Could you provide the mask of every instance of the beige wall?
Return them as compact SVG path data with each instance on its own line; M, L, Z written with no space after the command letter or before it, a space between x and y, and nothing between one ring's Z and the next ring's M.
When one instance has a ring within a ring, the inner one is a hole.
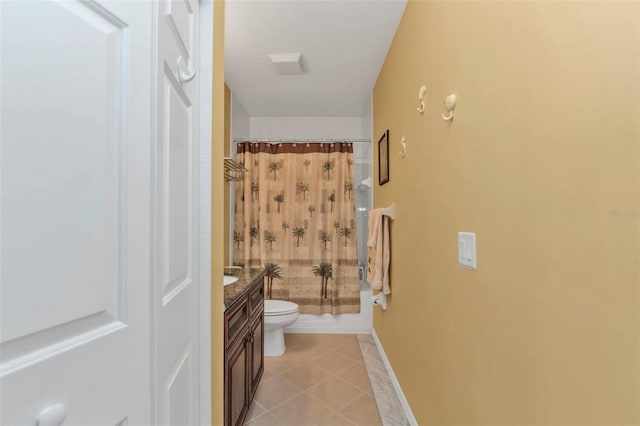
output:
M397 217L392 226L392 295L387 312L375 311L374 326L419 423L437 425L640 424L640 308L640 215L639 2L424 2L410 1L374 90L374 141L389 127L391 138L390 183L374 189L376 207L397 203ZM457 265L457 231L477 232L478 271L465 270ZM453 91L460 97L455 120L449 124L440 119L443 98ZM428 89L425 115L416 112L418 89L424 83ZM408 156L403 159L398 154L402 134L408 139Z
M222 207L224 203L224 190L223 167L225 128L224 124L225 118L224 47L224 23L225 7L224 0L214 0L213 35L213 67L212 94L213 98L212 113L212 177L211 192L212 218L211 231L212 235L211 248L211 269L212 283L216 283L215 277L223 277L223 263L224 249L228 244L228 235L224 237L224 211ZM224 359L223 336L223 308L224 302L223 287L218 280L218 285L211 285L211 316L212 342L211 346L212 362L212 424L222 426L224 417L223 404L223 382L224 378L223 363Z

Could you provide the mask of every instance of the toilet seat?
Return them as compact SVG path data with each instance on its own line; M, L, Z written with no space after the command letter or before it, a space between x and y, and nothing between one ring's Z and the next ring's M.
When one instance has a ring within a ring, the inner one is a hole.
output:
M298 305L292 302L280 300L264 300L264 313L265 317L274 316L279 316L286 315L298 312Z

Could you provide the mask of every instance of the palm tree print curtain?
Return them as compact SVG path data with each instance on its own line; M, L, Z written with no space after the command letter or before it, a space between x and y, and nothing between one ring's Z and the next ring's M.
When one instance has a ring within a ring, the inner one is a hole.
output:
M250 267L265 267L265 294L267 298L293 301L298 304L300 313L354 313L360 311L360 303L353 186L353 146L349 143L287 143L277 144L244 142L237 145L237 160L248 170L236 187L234 246L234 263Z

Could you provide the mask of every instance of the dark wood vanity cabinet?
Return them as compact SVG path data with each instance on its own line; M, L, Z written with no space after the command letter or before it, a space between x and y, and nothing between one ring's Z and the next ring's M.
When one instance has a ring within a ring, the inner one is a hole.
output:
M264 316L264 292L263 279L261 278L251 284L247 292L225 310L225 368L224 373L225 425L230 426L242 425L261 379L264 369Z

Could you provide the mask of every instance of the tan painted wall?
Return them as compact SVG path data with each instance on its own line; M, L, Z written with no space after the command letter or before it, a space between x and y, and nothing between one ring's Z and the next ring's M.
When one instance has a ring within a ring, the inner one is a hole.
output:
M212 113L212 176L211 193L212 215L211 231L212 235L211 248L211 269L212 283L216 283L214 278L223 276L224 249L228 244L228 240L224 235L224 201L224 190L223 167L225 128L224 124L225 116L224 49L224 27L225 5L224 0L214 0L213 35L213 67L212 94L213 98ZM222 425L224 421L223 400L223 384L224 376L223 365L224 359L223 336L223 308L224 302L223 287L218 281L218 285L211 285L211 317L212 340L211 346L212 360L212 424L217 425Z
M225 82L224 89L224 157L229 157L231 152L230 148L231 120L231 91ZM230 253L229 241L230 213L230 182L224 181L224 234L226 239L226 243L224 246L224 265L229 265Z
M376 207L397 203L397 217L392 226L392 295L387 312L375 310L374 327L420 424L447 425L569 425L640 424L640 292L640 84L639 2L420 2L410 0L374 90L374 141L389 127L391 136L390 183L374 189ZM457 231L477 232L478 271L465 270L457 265ZM443 98L453 91L460 97L455 120L449 124L440 119ZM418 89L423 83L428 87L425 115L416 112ZM408 139L408 155L403 160L398 154L402 134Z

